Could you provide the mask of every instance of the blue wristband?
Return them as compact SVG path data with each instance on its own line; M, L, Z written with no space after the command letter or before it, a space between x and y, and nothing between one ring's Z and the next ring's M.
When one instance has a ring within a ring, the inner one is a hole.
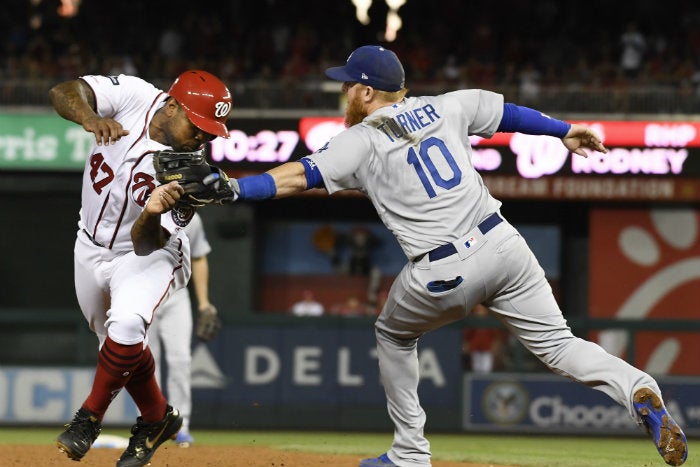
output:
M562 139L568 132L571 126L569 123L549 117L536 110L526 107L520 106L510 103L505 103L503 115L502 119L497 130L499 132L517 132L525 134L554 136Z
M273 198L276 194L277 191L275 182L272 176L266 172L261 174L242 178L238 180L239 187L240 191L239 195L241 200L263 200Z

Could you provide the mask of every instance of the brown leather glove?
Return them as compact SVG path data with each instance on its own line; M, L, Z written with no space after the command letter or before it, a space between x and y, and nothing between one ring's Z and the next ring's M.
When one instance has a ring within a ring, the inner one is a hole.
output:
M199 310L198 318L197 319L196 334L198 338L206 342L210 341L217 336L222 326L222 322L218 315L216 308L211 304L206 307Z

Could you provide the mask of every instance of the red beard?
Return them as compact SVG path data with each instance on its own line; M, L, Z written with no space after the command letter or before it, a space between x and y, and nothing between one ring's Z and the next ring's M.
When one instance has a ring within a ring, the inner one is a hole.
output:
M366 111L363 108L359 98L355 97L355 98L348 100L345 111L345 126L349 128L361 122L367 115Z

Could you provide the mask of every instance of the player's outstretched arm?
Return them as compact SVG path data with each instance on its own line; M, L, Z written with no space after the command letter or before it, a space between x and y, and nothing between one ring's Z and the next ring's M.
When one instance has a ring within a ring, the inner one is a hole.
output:
M300 193L307 189L307 181L304 166L299 162L288 162L272 169L267 172L274 179L276 188L275 198L280 198Z
M584 149L589 149L603 153L607 153L608 151L603 144L598 134L588 127L578 124L571 124L571 127L566 135L562 139L563 144L572 152L584 157L588 157L588 153Z
M598 135L591 129L583 125L570 123L550 117L534 109L516 105L512 103L504 103L502 119L497 130L499 132L518 132L526 134L554 136L560 138L568 150L584 157L589 156L585 149L590 149L604 153L608 152Z
M307 178L305 171L305 166L299 162L288 162L261 174L245 177L238 179L231 179L229 183L234 194L232 201L239 199L244 200L261 200L286 197L302 192L308 189ZM211 180L204 179L204 184L210 184Z
M164 246L167 240L165 232L161 226L160 221L160 216L174 207L176 203L184 192L184 190L176 180L167 184L156 187L149 198L141 214L132 227L131 232L132 241L135 253L140 256L144 256Z
M81 125L86 131L94 133L97 145L116 143L121 137L129 134L128 130L123 129L122 125L113 119L100 117L96 112L94 93L88 84L81 79L77 79L60 83L49 90L49 95L52 105L58 114L65 119Z

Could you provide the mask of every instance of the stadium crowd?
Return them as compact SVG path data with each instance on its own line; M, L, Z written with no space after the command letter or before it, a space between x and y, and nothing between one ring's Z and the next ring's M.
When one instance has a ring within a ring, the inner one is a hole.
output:
M553 0L517 0L487 1L437 0L433 2L409 0L398 10L404 23L395 42L386 43L382 40L388 8L384 0L374 0L369 11L371 22L366 26L355 20L355 7L351 0L306 0L302 2L275 0L244 2L229 0L111 2L107 8L102 1L81 0L75 17L59 16L60 0L16 0L7 4L0 20L1 47L0 82L67 79L85 73L115 74L120 72L135 74L150 80L170 79L186 68L202 68L214 72L227 82L268 80L281 83L317 82L323 78L322 70L337 61L338 54L365 43L384 43L403 58L409 80L407 86L426 85L496 89L517 89L519 101L525 105L547 87L585 90L655 86L694 96L700 95L700 6L689 0L638 0L633 10L624 2L590 0L583 5ZM12 98L6 91L0 95L0 104Z

